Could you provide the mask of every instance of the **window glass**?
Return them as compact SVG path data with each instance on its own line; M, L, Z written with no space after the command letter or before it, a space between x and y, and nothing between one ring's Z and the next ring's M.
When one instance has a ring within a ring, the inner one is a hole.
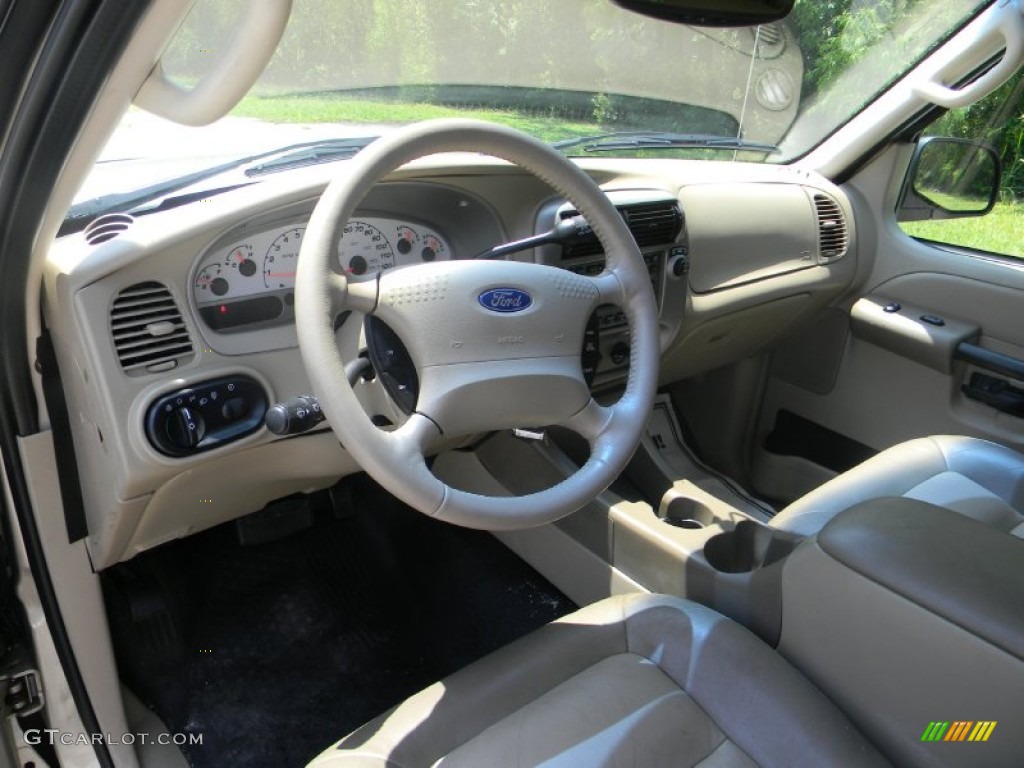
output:
M946 136L984 141L994 147L1001 159L1002 175L998 199L992 211L985 216L950 219L900 222L900 226L907 233L917 238L1009 256L1024 258L1024 69L1007 83L982 100L967 107L950 111L934 122L924 136Z
M183 126L136 108L128 109L76 199L80 210L104 210L101 198L162 185L243 158L314 141L374 138L403 124L434 117L464 116L511 125L578 157L670 158L787 163L811 151L994 0L798 0L788 18L761 26L724 29L667 23L632 13L607 0L294 0L287 29L261 78L230 114L205 127ZM161 62L162 71L187 89L230 58L242 11L261 0L197 0Z

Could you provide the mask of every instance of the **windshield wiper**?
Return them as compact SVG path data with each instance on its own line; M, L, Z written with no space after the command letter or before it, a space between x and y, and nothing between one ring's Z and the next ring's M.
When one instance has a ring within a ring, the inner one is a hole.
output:
M778 150L775 145L732 137L709 134L694 134L663 132L618 132L573 138L551 143L552 148L561 150L580 146L584 152L598 152L628 149L642 150L653 149L704 149L741 150L763 152L772 152Z
M296 144L240 158L208 168L128 192L105 195L74 205L70 208L61 229L61 235L81 230L93 219L104 214L135 209L153 200L164 197L203 181L256 162L265 158L277 158L283 163L277 167L270 161L246 170L246 175L250 176L353 155L373 141L377 137L365 137L348 139L332 139Z
M288 169L351 157L372 142L377 137L361 137L357 138L329 140L289 151L266 162L251 166L244 171L246 176L251 177Z

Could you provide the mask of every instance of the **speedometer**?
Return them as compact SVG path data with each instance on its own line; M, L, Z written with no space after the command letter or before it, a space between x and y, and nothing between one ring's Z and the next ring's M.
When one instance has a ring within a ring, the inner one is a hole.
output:
M345 272L357 276L380 271L394 267L395 259L391 244L378 228L368 222L360 220L352 220L343 228L343 234L338 247L340 265Z

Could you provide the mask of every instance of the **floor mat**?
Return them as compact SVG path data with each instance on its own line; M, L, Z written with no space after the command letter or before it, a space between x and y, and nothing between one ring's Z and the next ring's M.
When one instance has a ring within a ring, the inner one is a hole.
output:
M575 608L572 602L490 535L440 523L404 507L368 481L360 480L355 493L360 509L353 518L320 520L314 527L269 544L239 547L228 525L142 555L106 576L108 605L122 677L163 719L171 731L202 735L204 744L187 748L186 756L195 768L301 766L344 734L431 682ZM128 592L158 594L155 624L145 614L146 599L123 600L126 583Z

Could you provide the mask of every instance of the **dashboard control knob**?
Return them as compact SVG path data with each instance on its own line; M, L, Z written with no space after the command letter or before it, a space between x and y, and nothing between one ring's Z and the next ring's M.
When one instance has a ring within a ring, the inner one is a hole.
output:
M669 271L672 276L676 278L680 278L686 275L689 270L689 262L687 256L683 255L676 255L671 261L669 265Z
M233 375L196 382L182 388L166 392L153 400L148 406L144 422L144 430L149 443L162 455L176 458L188 457L200 452L211 450L256 431L262 426L267 408L267 397L263 386L252 377L242 374Z
M170 441L176 446L183 449L195 448L203 439L206 429L204 419L191 408L186 406L178 408L167 422L167 435Z
M630 347L628 343L621 341L613 345L610 353L610 357L613 364L617 366L621 366L627 362L630 356Z

